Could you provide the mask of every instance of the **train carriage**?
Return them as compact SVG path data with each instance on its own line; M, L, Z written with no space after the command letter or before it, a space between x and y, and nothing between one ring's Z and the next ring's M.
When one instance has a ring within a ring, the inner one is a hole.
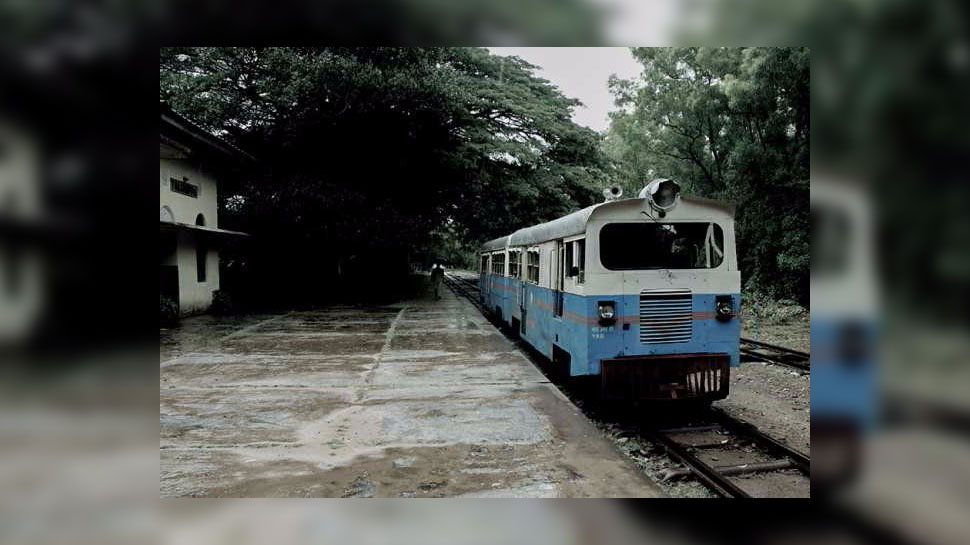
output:
M732 207L716 201L680 195L679 186L670 179L653 180L636 198L620 199L616 188L606 201L543 224L525 228L481 246L480 295L482 302L528 343L551 360L559 373L572 377L600 377L602 395L608 399L645 400L673 399L710 401L728 396L730 367L739 365L740 324L736 314L740 304L740 276L736 257Z
M875 270L873 221L869 195L863 187L824 175L813 174L811 194L812 239L811 306L812 381L811 398L811 445L813 451L823 453L812 469L813 492L827 493L852 482L859 472L864 456L865 438L876 430L880 411L878 395L878 349L881 330L877 276Z

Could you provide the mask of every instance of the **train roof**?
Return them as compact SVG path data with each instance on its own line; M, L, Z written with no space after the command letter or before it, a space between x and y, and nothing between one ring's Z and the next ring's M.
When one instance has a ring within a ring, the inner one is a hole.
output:
M483 244L481 251L495 251L513 247L534 245L553 240L585 233L590 218L596 210L603 208L625 207L630 205L632 201L645 201L646 199L633 198L635 199L623 199L596 204L548 222L521 229L509 235L494 239ZM715 209L732 216L734 209L732 205L721 201L686 195L680 195L681 202L697 207Z
M511 246L521 246L537 244L551 240L583 233L586 229L587 223L594 210L609 203L599 203L545 223L518 230L509 237Z
M507 247L510 236L506 235L486 242L482 245L481 250L488 251L494 251L503 249Z

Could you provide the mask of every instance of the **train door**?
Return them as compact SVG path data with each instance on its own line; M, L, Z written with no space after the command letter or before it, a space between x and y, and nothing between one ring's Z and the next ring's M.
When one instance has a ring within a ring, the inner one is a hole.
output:
M563 313L564 300L563 291L564 287L565 265L564 261L565 255L563 240L559 240L556 244L556 251L555 251L553 272L554 276L555 304L555 317L562 317Z
M522 336L526 335L527 331L529 299L528 284L533 283L533 279L538 279L538 267L539 263L538 258L538 252L530 249L526 249L522 254L522 265L523 269L521 272L522 281L520 283L520 305L521 317L520 332Z
M490 272L490 254L481 255L482 269L479 284L481 301L487 305L489 298L490 284L488 276Z

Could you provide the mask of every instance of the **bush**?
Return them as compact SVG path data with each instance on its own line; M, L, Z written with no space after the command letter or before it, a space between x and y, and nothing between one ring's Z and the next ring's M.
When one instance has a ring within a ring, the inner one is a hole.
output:
M209 311L214 314L232 314L235 310L235 306L231 296L226 292L222 290L215 290L213 293L212 304Z
M178 322L179 314L178 304L170 298L160 295L160 326L169 326Z
M744 293L742 299L743 315L745 319L762 323L781 324L806 317L808 313L804 307L800 306L797 302L787 299L776 300L758 292Z

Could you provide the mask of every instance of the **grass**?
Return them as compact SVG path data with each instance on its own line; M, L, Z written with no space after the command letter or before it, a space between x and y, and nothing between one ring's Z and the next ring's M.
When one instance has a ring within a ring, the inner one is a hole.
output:
M748 323L757 323L763 325L783 325L801 322L808 318L809 311L792 300L776 300L756 292L742 294L742 316Z

